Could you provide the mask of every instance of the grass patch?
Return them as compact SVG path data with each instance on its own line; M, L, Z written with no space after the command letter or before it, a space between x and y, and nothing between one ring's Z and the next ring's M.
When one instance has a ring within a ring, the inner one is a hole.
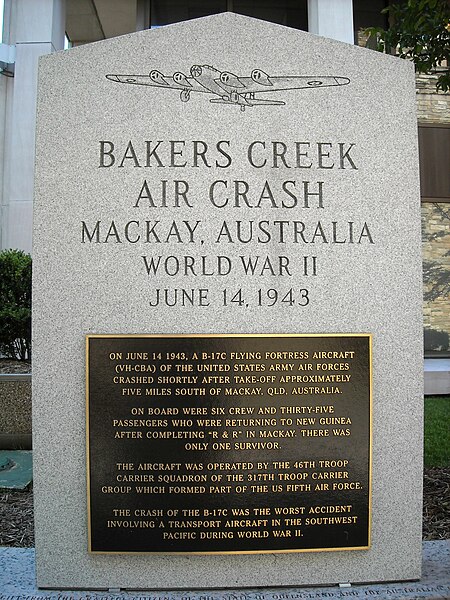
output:
M450 466L450 396L434 396L425 398L425 405L424 448L424 457L425 467L445 467Z

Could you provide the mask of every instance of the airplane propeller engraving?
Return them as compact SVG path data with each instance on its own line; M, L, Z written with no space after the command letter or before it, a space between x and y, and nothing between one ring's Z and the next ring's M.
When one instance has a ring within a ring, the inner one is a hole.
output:
M188 76L181 72L176 72L172 75L164 75L156 69L150 71L149 75L125 75L109 74L105 77L114 82L179 90L181 102L186 102L190 100L191 92L196 92L212 94L216 97L210 98L211 103L240 106L241 111L253 106L285 105L284 100L274 100L258 96L256 94L298 89L309 89L322 87L341 86L351 83L347 77L335 76L270 76L261 69L254 69L249 77L242 77L227 71L220 71L209 65L193 65Z

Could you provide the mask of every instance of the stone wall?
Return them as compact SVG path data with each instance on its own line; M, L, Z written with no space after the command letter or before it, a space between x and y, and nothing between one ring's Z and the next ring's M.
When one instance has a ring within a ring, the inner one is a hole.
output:
M436 87L437 75L432 75L416 74L416 81L417 103L417 112L419 124L445 124L450 123L450 93L436 92Z
M425 351L450 351L450 203L422 202L422 211L423 254L424 274L424 313ZM436 91L437 75L416 75L417 106L418 120L419 124L450 124L450 94Z
M422 203L422 231L424 275L424 317L425 339L425 350L450 350L450 296L449 292L450 286L450 203L430 203Z
M27 380L19 381L9 380L5 380L7 376L0 376L0 395L1 399L0 422L0 448L6 448L10 449L18 447L29 447L31 443L32 415L31 406L31 377Z

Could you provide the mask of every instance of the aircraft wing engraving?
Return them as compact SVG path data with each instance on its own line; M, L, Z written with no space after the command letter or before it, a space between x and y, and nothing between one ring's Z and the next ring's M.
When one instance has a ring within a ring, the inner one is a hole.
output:
M220 71L209 65L193 65L188 76L181 72L177 72L172 75L165 75L157 70L150 71L149 75L129 75L109 74L105 76L113 82L154 87L166 89L174 89L180 91L180 99L184 102L189 101L191 93L196 92L214 94L214 98L210 99L211 103L234 105L239 105L242 112L247 107L255 106L282 105L286 103L282 100L274 100L255 95L264 93L300 89L314 89L322 87L343 86L351 83L348 78L340 76L271 76L259 69L254 69L249 76L241 77L227 71Z

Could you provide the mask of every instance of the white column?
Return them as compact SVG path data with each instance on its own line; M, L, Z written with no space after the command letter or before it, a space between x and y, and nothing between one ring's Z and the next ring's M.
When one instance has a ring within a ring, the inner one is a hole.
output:
M354 44L353 5L353 0L308 0L308 28L311 33L349 43Z
M2 71L0 75L0 250L5 247L2 242L2 238L4 238L3 232L6 228L5 224L6 216L6 212L4 208L4 203L6 200L4 197L6 170L5 166L6 162L6 132L7 114L9 114L8 105L8 101L11 97L13 88L12 81L8 74ZM4 7L4 11L2 43L8 46L9 42L9 28L11 0L5 0ZM2 63L2 67L7 66Z
M141 31L150 28L151 24L151 19L150 0L136 0L136 31Z
M64 48L65 18L65 0L7 0L5 16L9 20L5 24L3 42L15 46L14 78L6 79L6 91L2 89L5 101L5 110L0 119L4 119L3 174L1 217L1 248L19 248L31 253L32 239L32 212L34 189L34 155L38 57Z

